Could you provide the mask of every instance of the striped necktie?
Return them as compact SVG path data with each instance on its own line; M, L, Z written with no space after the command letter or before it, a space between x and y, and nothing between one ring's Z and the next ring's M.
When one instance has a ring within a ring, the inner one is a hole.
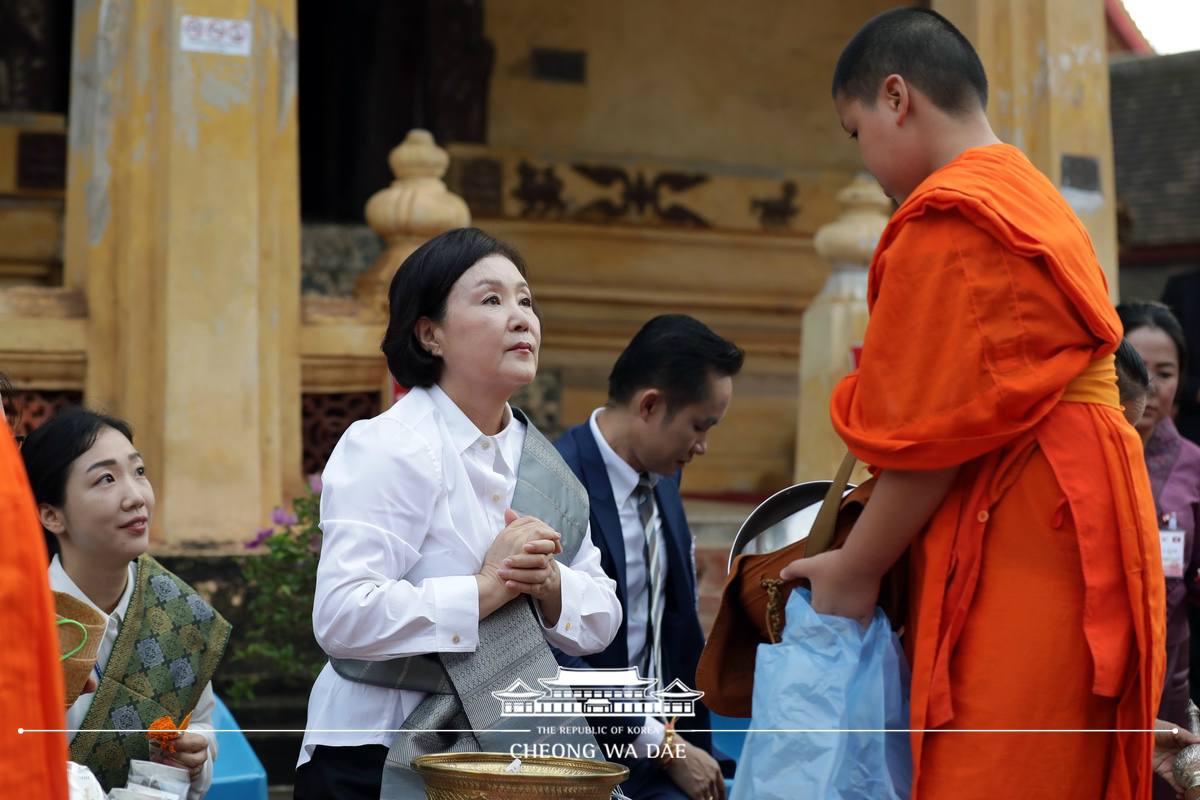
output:
M655 673L651 676L658 681L656 685L658 690L664 689L663 676L661 629L665 596L664 591L663 559L665 555L661 543L661 525L654 524L654 494L649 473L641 472L637 489L637 507L646 537L647 580L649 588L649 609L650 665Z

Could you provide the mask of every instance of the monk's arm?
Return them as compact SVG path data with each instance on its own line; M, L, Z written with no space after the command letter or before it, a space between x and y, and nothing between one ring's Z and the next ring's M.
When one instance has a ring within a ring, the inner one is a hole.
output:
M856 619L866 625L872 617L878 596L880 580L924 527L947 494L960 468L956 466L932 471L883 470L880 474L871 496L842 549L792 562L781 573L782 578L808 578L813 590L812 607L819 613L832 614Z

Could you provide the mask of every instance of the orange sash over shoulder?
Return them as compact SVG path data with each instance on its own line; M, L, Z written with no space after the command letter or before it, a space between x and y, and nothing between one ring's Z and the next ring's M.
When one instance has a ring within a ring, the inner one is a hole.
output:
M922 183L893 216L879 243L871 268L869 295L871 314L859 369L836 386L831 405L833 425L856 457L883 469L930 470L963 465L955 485L914 546L914 580L908 648L913 667L912 728L933 730L954 720L953 663L979 582L989 569L983 558L991 510L1022 477L1030 458L1040 449L1056 478L1074 523L1083 575L1082 626L1091 660L1074 675L1045 675L1048 687L1063 679L1090 683L1094 695L1116 699L1116 729L1152 729L1164 670L1165 598L1153 504L1138 438L1119 413L1111 355L1121 340L1121 329L1087 233L1056 189L1013 146L995 145L970 150ZM1109 798L1149 796L1151 734L1115 734L1106 789ZM1050 536L1052 525L1031 519L1020 536ZM913 734L914 757L919 769L924 735ZM1006 686L996 685L999 703Z

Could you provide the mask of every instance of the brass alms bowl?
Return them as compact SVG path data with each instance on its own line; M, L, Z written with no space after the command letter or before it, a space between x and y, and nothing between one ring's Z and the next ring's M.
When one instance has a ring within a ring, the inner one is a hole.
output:
M558 800L608 800L614 787L628 777L627 767L608 762L556 757L533 757L521 759L521 772L508 774L504 770L514 758L504 753L465 752L417 756L412 763L413 768L424 778L428 800L545 800L552 797Z

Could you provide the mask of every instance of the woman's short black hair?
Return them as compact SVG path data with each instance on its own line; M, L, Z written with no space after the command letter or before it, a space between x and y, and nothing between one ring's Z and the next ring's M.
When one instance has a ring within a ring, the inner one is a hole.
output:
M69 408L58 413L43 423L28 435L21 449L21 454L36 504L46 503L59 509L64 506L67 480L72 464L92 447L100 434L106 428L116 429L132 443L133 439L131 427L125 421L84 408ZM51 555L58 552L57 538L46 530L47 547Z
M1179 380L1182 385L1188 355L1186 338L1181 325L1168 306L1160 302L1139 300L1119 304L1116 309L1123 326L1125 336L1140 328L1146 327L1160 330L1170 338L1176 347L1179 369Z
M441 357L432 355L418 341L415 329L418 321L425 317L439 324L444 319L447 298L452 287L463 274L482 259L492 255L502 256L512 262L523 277L527 277L525 261L515 248L477 228L469 227L451 230L434 237L408 256L395 274L389 289L389 322L381 347L392 375L401 386L407 389L433 386L440 378L443 362Z
M656 388L664 394L668 416L672 416L681 408L707 399L710 376L733 377L741 370L745 353L732 342L718 335L701 322L687 315L672 314L655 317L645 324L618 358L609 377L609 404L615 406L627 405L639 389Z

